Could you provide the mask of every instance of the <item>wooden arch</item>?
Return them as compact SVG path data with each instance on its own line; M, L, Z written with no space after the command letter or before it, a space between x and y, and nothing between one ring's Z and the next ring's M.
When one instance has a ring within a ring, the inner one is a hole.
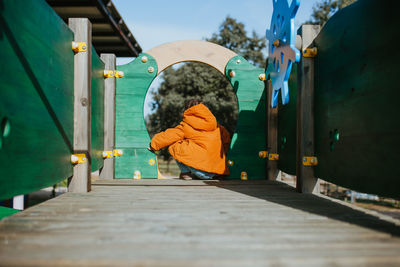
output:
M216 69L225 75L225 67L231 58L237 56L237 54L230 50L219 45L207 41L189 40L177 41L163 44L149 50L146 53L152 56L156 60L158 67L158 71L157 75L167 68L177 63L192 61L205 63Z

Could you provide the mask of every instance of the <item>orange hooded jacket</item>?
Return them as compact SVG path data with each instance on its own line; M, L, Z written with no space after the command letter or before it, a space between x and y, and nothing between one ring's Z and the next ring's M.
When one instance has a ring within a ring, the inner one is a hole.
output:
M186 110L184 113L183 121L177 126L155 135L151 141L151 148L155 150L159 150L169 145L169 151L173 158L182 163L193 168L211 173L227 175L230 173L226 163L226 154L229 148L230 142L230 135L224 127L218 124L215 117L207 107L201 103Z

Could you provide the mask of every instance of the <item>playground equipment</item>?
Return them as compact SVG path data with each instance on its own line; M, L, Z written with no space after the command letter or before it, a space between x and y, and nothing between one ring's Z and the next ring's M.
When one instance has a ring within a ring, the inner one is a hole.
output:
M2 60L0 103L1 132L0 137L0 199L6 199L52 185L68 177L72 177L69 189L74 192L86 192L90 190L90 171L101 170L100 178L108 179L122 178L157 178L156 158L146 150L149 140L143 117L144 97L151 82L162 70L175 63L186 61L204 62L219 70L231 83L237 95L239 104L239 119L228 157L232 178L264 179L266 163L268 179L275 180L278 170L297 175L297 187L300 192L312 192L316 185L317 177L359 191L398 198L400 186L397 149L400 145L398 115L399 117L397 81L400 52L391 48L399 27L392 1L384 4L371 0L360 0L335 14L320 31L317 26L303 25L298 32L299 38L283 31L293 19L298 2L294 1L283 11L275 10L273 17L275 24L279 23L278 14L285 19L269 49L274 49L266 71L251 65L239 55L217 45L199 41L184 41L162 45L142 54L132 62L115 70L115 56L104 54L99 58L91 46L90 22L86 19L71 19L68 27L44 1L2 1L0 8L0 56ZM289 68L297 58L297 53L293 46L296 37L303 55L297 67ZM86 44L86 51L72 51L73 42ZM71 154L78 157L78 164L71 164ZM79 164L79 154L84 154L87 160ZM290 93L286 92L285 80L289 83ZM122 149L124 153L110 153L116 149ZM280 90L282 97L282 106L277 96ZM277 109L270 106L276 101ZM273 82L280 79L281 85Z
M131 63L118 67L127 75L117 81L116 112L116 147L123 149L125 153L123 157L116 159L116 178L132 179L136 170L141 172L141 178L156 178L158 174L157 164L149 164L157 160L155 155L147 150L150 139L145 125L143 109L146 94L153 79L165 69L174 64L189 61L201 62L209 65L217 70L229 80L233 87L238 99L239 113L236 130L232 138L229 154L229 160L237 162L229 168L231 172L230 178L240 179L242 171L246 171L251 179L263 179L265 175L264 160L257 156L259 151L265 149L265 97L264 70L256 67L249 63L242 57L227 49L218 45L203 41L179 41L162 45L142 54Z

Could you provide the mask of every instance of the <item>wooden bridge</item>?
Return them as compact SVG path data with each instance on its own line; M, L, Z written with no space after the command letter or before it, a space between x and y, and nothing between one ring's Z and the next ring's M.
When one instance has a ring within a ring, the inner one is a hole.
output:
M400 221L381 220L378 216L322 196L297 193L294 188L280 182L261 181L185 181L175 179L162 180L139 180L98 181L93 184L91 193L68 193L19 213L2 221L0 225L0 266L292 266L397 266L400 262Z
M317 177L356 190L399 199L400 174L398 149L400 145L398 71L400 50L392 48L400 24L391 2L383 4L372 0L360 0L334 15L321 30L313 25L303 25L299 31L300 48L313 49L313 57L303 56L290 77L290 99L289 104L271 108L272 91L266 70L253 66L242 57L214 44L198 41L185 41L164 45L141 54L132 63L116 68L116 54L98 54L92 44L92 24L88 18L71 18L66 24L45 1L33 0L18 1L0 0L0 57L2 61L0 100L0 201L35 191L69 178L68 193L13 215L17 211L0 206L0 241L0 266L286 266L290 265L319 266L398 266L400 262L400 221L313 193L318 188ZM230 181L186 181L175 179L157 179L156 157L146 149L149 139L143 116L143 100L151 81L166 67L181 61L198 61L209 64L221 72L231 83L238 98L239 118L229 154L232 160ZM297 176L296 188L275 180L279 170ZM117 13L111 2L97 0L99 10L111 18ZM123 23L111 23L120 34L129 36ZM98 171L101 179L91 182L91 173ZM60 9L65 1L49 1ZM249 181L240 180L241 172L247 172ZM142 180L131 179L138 170L141 174ZM120 148L126 153L120 158Z

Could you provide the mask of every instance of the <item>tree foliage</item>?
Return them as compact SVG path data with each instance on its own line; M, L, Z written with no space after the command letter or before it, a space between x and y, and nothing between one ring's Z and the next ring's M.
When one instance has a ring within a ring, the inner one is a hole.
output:
M355 2L357 0L322 0L322 1L316 4L313 8L313 10L310 21L306 22L306 24L318 24L322 26L326 23L331 16L339 10Z
M170 127L175 127L182 119L185 101L189 99L202 99L216 117L219 123L225 126L232 134L236 125L238 109L236 96L232 87L224 75L206 64L195 62L184 63L180 68L168 68L162 73L163 81L158 90L153 91L153 97L152 108L155 112L149 115L146 119L147 127L151 136ZM265 46L264 37L260 37L254 32L248 37L243 23L239 23L235 19L228 16L223 22L219 28L218 32L213 34L207 41L218 44L232 50L254 64L260 66L266 63L263 53ZM171 157L165 149L160 154L167 160Z

